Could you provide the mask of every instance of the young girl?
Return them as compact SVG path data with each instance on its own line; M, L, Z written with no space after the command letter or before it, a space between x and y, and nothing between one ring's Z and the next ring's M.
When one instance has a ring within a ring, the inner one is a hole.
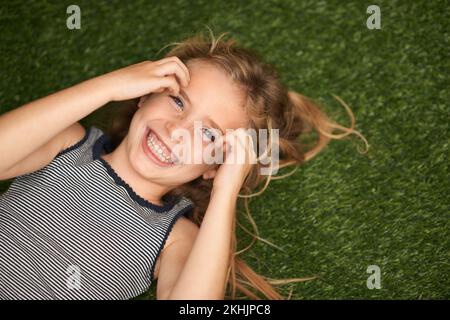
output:
M176 44L164 59L138 63L86 81L13 110L0 117L0 179L16 178L0 199L0 297L4 299L129 299L144 293L157 278L157 299L211 299L236 298L236 288L252 299L264 298L275 299L283 298L271 284L277 283L257 274L239 257L235 229L237 200L262 193L272 179L284 177L260 174L263 167L274 168L272 147L262 156L271 163L257 161L252 138L245 129L268 129L269 141L275 142L279 152L279 168L291 165L298 166L318 153L330 139L340 139L356 133L351 110L352 125L349 129L331 122L311 100L284 87L272 66L266 64L254 53L220 37L209 41L200 34ZM77 122L110 101L134 101L106 133L94 126L85 129ZM185 162L173 152L174 145L192 143L191 152L214 143L224 155L224 163ZM312 128L319 137L316 145L308 149L301 140ZM192 141L173 140L175 130L185 130ZM245 154L245 162L232 161L238 153ZM249 221L258 233L245 201ZM276 140L271 129L279 129ZM263 182L263 189L251 194ZM305 279L288 279L283 282L301 281ZM200 129L193 124L201 120ZM200 137L202 143L193 143Z

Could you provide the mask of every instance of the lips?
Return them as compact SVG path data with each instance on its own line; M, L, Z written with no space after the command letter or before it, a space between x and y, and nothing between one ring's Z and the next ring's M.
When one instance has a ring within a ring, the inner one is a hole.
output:
M142 142L142 146L146 154L155 162L160 166L162 166L166 167L175 165L178 161L178 160L174 154L172 154L172 150L168 147L156 132L147 127L146 126L145 132L143 136ZM157 144L159 148L163 149L164 153L169 154L171 158L172 162L172 163L161 161L153 149L149 147L147 139L148 141L150 134L152 135L153 139L157 139Z

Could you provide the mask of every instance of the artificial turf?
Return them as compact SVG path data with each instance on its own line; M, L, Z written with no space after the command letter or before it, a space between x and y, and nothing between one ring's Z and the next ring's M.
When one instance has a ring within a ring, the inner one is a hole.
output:
M275 278L319 276L316 280L283 286L282 292L287 295L292 289L292 299L413 299L450 299L449 175L448 170L449 140L449 32L450 10L444 1L280 1L76 1L81 9L81 30L66 29L67 8L74 1L3 1L0 5L0 108L1 113L89 78L139 61L161 59L155 53L165 45L200 31L207 33L206 24L217 34L226 31L240 43L259 52L267 62L275 64L287 86L320 102L335 120L348 124L345 112L331 94L336 94L350 105L356 115L357 127L370 143L370 151L363 155L357 152L357 142L350 140L332 142L326 150L287 179L273 181L264 194L251 201L250 207L263 237L282 247L283 252L260 242L242 256L260 273ZM381 30L371 30L366 27L367 7L375 3L381 8ZM378 265L381 269L381 289L369 290L366 285L368 265ZM86 127L99 121L101 110L80 121ZM155 285L140 298L155 298ZM1 193L8 188L11 181L0 182ZM244 237L243 248L249 239Z

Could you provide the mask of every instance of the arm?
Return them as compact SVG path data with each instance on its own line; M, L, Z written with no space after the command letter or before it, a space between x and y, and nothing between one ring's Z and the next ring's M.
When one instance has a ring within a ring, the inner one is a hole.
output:
M226 159L215 174L210 201L197 236L184 266L176 281L169 291L166 299L223 299L226 286L226 279L229 263L231 239L233 228L237 198L242 185L256 160L256 155L253 149L252 137L243 129L239 129L224 137L219 137L218 144L224 143ZM239 159L244 161L237 161L239 156L244 157Z
M0 117L0 172L5 172L13 166L48 142L55 136L70 126L110 101L106 90L101 90L104 86L102 77L98 77L86 81L58 92L31 102L8 112Z
M184 262L184 266L171 273L171 281L165 281L169 274L165 268L169 268L171 255L163 256L161 260L161 270L158 282L159 287L162 279L161 287L157 289L161 293L157 299L223 299L224 297L229 260L232 225L234 217L237 193L233 192L213 190L210 202L191 250L187 257L182 257L182 253L189 250L177 250L179 253L178 258L172 258L172 262L178 259L180 267ZM179 274L178 278L174 278L174 274Z
M155 279L158 278L156 296L157 299L167 299L170 292L183 268L198 234L199 228L196 224L187 218L182 216L177 220L162 252L156 263L154 273L153 275Z
M79 142L85 135L86 131L80 123L76 122L57 135L48 142L11 167L10 169L4 172L0 172L0 181L10 179L39 170L49 164L56 156L59 152Z
M144 61L88 80L43 98L36 100L6 113L0 117L0 172L6 172L20 161L41 147L62 131L77 122L108 102L132 99L146 95L153 92L161 92L168 89L178 94L180 87L177 78L186 87L189 82L188 68L176 57L171 57L156 61Z

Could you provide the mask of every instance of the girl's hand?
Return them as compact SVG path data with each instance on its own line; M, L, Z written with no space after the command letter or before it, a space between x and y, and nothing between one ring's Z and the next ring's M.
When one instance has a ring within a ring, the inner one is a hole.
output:
M105 81L111 101L119 101L137 98L153 92L162 92L166 89L174 95L179 95L180 85L187 86L190 80L189 70L183 62L177 57L169 57L156 61L145 61L122 68L100 76Z
M247 133L246 129L240 128L221 138L219 143L224 143L226 152L224 163L220 165L213 181L213 190L218 190L222 191L227 190L236 195L238 194L246 177L249 174L252 167L256 162L257 157L254 149L252 136Z

